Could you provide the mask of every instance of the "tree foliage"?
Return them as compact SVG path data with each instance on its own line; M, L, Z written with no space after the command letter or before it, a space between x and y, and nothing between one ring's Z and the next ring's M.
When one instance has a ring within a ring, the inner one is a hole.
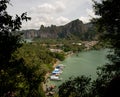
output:
M89 92L88 94L90 87L89 88L90 84L91 78L83 76L79 77L72 78L72 76L69 80L69 81L64 82L59 88L59 96L62 97L90 97L88 96Z
M101 33L101 38L102 40L106 40L110 42L111 45L112 46L108 47L112 49L114 53L110 55L108 55L109 60L112 62L109 64L113 66L109 67L111 66L108 67L111 68L111 71L116 71L116 73L120 73L119 70L120 72L120 65L119 67L120 59L120 1L118 0L101 0L101 2L99 3L94 1L95 5L94 3L94 7L96 14L100 15L100 18L96 19L94 19L94 22L99 26L99 30L103 33Z
M100 39L105 43L106 41L109 45L106 46L110 49L110 53L107 56L108 60L109 58L109 63L108 63L103 66L98 68L98 73L97 71L98 77L93 83L93 85L92 92L94 96L103 97L107 96L108 97L109 94L111 94L111 97L115 96L116 94L114 93L115 90L117 94L117 89L113 88L113 90L111 87L111 89L113 92L112 94L109 90L109 85L111 85L112 80L117 79L119 79L120 69L120 37L120 1L118 0L102 0L99 2L94 1L94 10L96 14L100 16L99 18L93 19L93 21L97 26L100 33ZM107 91L109 91L110 92L108 94ZM115 80L114 83L112 84L115 84ZM116 85L115 87L117 87Z
M42 79L41 75L42 75L40 70L40 66L36 63L33 62L33 65L32 63L33 59L32 61L30 60L30 62L26 61L27 60L23 59L27 57L19 57L15 54L12 53L15 53L22 45L21 38L21 34L16 32L16 31L20 30L22 23L23 19L24 20L26 21L30 19L30 17L27 17L27 13L24 13L20 16L16 15L16 17L14 18L6 12L8 4L10 4L10 0L0 0L0 96L3 97L37 97L41 95L40 92L40 83ZM26 54L33 58L35 54L32 54L28 52L30 54ZM31 66L29 63L31 62ZM30 59L31 59L32 58L27 58ZM37 58L36 60L38 60Z
M101 2L98 2L94 1L94 7L93 5L96 14L100 16L100 18L94 19L93 20L97 25L99 29L99 30L101 33L101 40L105 42L106 41L110 43L109 48L112 50L109 50L113 53L111 53L106 57L108 58L110 62L106 64L106 65L101 68L101 74L102 72L101 76L103 76L103 75L108 77L108 81L110 76L110 78L112 78L119 75L120 73L120 1L118 0L101 0Z

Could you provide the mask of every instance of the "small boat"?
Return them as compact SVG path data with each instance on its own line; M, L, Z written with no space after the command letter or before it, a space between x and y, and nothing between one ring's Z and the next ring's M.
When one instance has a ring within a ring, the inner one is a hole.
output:
M59 69L55 68L55 70L51 73L54 74L61 74L63 71Z
M50 80L62 81L61 80L63 79L57 76L53 75L51 77L50 75Z
M56 72L57 71L53 71L51 74L51 75L55 75L58 76L62 74L62 71Z
M60 64L57 66L64 67L66 66L62 64Z
M65 68L61 66L56 66L56 70L57 69L63 70Z

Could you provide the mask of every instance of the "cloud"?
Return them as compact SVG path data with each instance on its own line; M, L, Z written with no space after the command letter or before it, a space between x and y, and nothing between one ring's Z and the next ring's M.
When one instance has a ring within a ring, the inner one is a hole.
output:
M45 16L34 16L36 17L32 17L32 20L27 22L24 22L22 26L23 30L24 29L28 28L27 29L33 28L31 29L39 29L41 25L49 26L53 19L53 17Z
M55 7L50 4L46 3L45 3L41 5L39 5L36 7L32 7L29 12L31 14L40 14L38 13L42 14L44 13L48 14L52 13L55 9Z
M44 13L50 13L54 11L55 11L56 8L52 5L47 3L46 3L42 5L40 5L34 10L39 12L42 13L46 12Z
M85 17L82 16L78 19L80 20L84 23L86 23L90 22L90 18L89 17Z
M39 29L42 24L45 26L49 26L53 24L54 25L63 25L69 22L78 18L84 22L85 23L89 22L92 17L95 17L94 13L91 9L91 0L37 0L33 1L35 0L30 0L30 2L24 4L22 1L22 4L27 7L28 16L31 16L32 20L28 22L23 24L23 29L33 28L34 29ZM20 5L21 10L24 10L21 7ZM21 2L21 1L17 0L20 2ZM32 4L33 2L35 4ZM32 3L30 3L31 1Z
M94 11L92 9L88 9L88 7L86 10L87 16L81 16L79 19L83 21L85 23L91 22L89 21L93 18L99 18L100 16L95 15Z
M33 21L23 22L22 29L39 29L41 24L46 25L46 22L45 21L41 21L40 18L35 18Z
M35 29L39 29L41 25L47 26L51 26L52 24L55 25L60 26L58 25L63 25L71 21L67 18L62 16L58 17L54 17L46 15L42 16L34 17L33 20L30 21L26 23L26 22L23 23L22 28L25 29L31 29L29 28Z
M44 21L48 23L54 20L54 16L53 18L50 14L50 16L48 15L43 15L36 17L39 18L40 21Z
M64 2L61 2L57 1L56 3L55 1L56 12L60 12L65 11L63 10L67 7L62 3Z
M58 2L52 3L54 4L46 3L42 4L37 6L38 7L32 7L29 12L31 13L29 14L39 14L37 13L44 14L52 14L59 13L63 11L64 11L65 7L66 8L62 2L56 1Z
M91 0L86 0L88 3L93 4L93 1Z
M95 15L93 10L92 9L88 9L88 7L85 12L86 12L87 16L81 16L79 19L83 21L83 23L87 23L90 22L91 19L96 17L96 15Z
M69 19L62 16L58 17L56 20L56 24L58 25L62 25L67 23L71 21Z
M24 30L26 26L28 28L32 27L30 28L35 28L35 29L40 27L40 25L49 26L53 24L54 25L61 25L67 23L69 22L67 21L71 21L70 20L62 16L57 15L60 14L66 9L66 6L63 4L64 3L57 0L56 2L52 3L45 3L41 4L36 7L32 7L29 12L28 14L32 17L32 20L30 22L26 23L24 23L22 27L23 27Z
M87 13L88 14L90 18L99 18L101 16L95 15L95 14L93 10L91 9L86 9Z

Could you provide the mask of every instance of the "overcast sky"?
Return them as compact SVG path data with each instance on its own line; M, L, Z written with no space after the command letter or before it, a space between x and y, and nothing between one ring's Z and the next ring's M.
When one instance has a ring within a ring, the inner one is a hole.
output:
M22 29L39 29L42 24L46 26L55 25L63 25L73 20L78 19L82 20L84 23L89 22L89 20L90 18L95 16L92 10L92 0L11 0L11 2L12 6L9 6L8 9L9 13L13 15L18 14L20 15L21 13L26 12L28 13L28 17L29 15L32 19L32 20L26 23L23 23Z

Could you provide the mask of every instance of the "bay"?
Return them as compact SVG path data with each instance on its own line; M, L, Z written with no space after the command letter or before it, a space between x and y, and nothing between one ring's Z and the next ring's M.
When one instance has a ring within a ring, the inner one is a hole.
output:
M97 72L97 68L98 66L102 66L109 61L107 59L106 57L108 49L102 49L100 50L93 50L81 52L78 54L77 55L75 54L71 56L66 58L65 60L60 63L61 64L65 65L65 68L63 69L63 73L59 76L64 80L60 81L51 81L51 83L56 84L54 85L58 86L64 82L65 81L69 79L69 77L74 77L83 75L88 76L89 76L93 79L95 79L97 77L96 70Z

